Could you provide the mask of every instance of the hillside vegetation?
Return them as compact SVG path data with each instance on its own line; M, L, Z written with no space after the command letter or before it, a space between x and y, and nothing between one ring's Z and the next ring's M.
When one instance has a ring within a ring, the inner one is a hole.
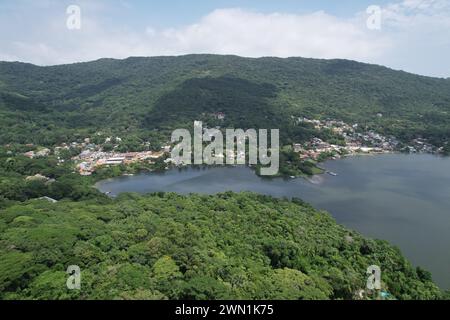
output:
M77 171L72 157L82 151L78 147L49 152L46 156L26 157L27 152L40 150L44 146L79 145L81 140L121 152L137 151L143 146L160 151L174 128L192 128L194 120L202 120L209 126L244 128L279 128L281 142L280 173L285 176L316 173L315 163L301 160L290 144L304 142L316 138L339 143L340 139L330 130L318 130L311 124L299 123L298 118L342 120L349 124L358 123L362 130L374 130L385 135L393 135L405 142L420 137L450 153L450 80L425 77L346 60L283 59L271 58L250 59L233 56L191 55L178 57L131 58L123 60L104 59L86 63L45 67L21 63L0 62L0 299L351 299L360 297L359 292L366 287L367 267L378 264L382 271L382 288L394 299L435 299L443 297L426 270L412 267L397 249L382 241L367 239L338 225L328 214L316 210L299 200L287 201L249 193L226 193L214 196L162 194L143 196L128 193L111 200L92 186L96 181L123 174L165 169L164 156L154 162L101 167L90 176L81 176ZM66 268L70 265L79 265L82 271L82 290L68 290ZM106 143L106 137L121 137L120 144Z
M190 126L194 120L207 120L210 125L217 125L208 115L215 112L224 112L227 118L218 125L240 128L281 128L283 143L300 142L311 136L307 128L292 126L291 116L305 116L318 119L331 118L352 123L356 122L385 134L392 134L405 141L421 136L438 146L445 145L450 135L450 80L415 75L378 66L343 60L321 60L298 58L264 58L254 59L231 56L203 55L189 55L177 57L130 58L123 60L103 59L93 62L44 67L21 63L0 63L0 144L14 142L47 145L64 142L74 137L84 137L99 131L126 134L137 139L167 140L171 129Z
M148 195L124 194L115 200L71 202L67 201L52 204L44 200L33 200L7 208L0 213L0 299L353 299L358 291L365 288L367 267L374 264L380 266L382 271L382 287L397 299L435 299L440 297L440 291L431 281L429 274L421 269L414 269L397 249L382 241L367 239L338 225L328 214L318 211L298 200L292 202L249 193L225 193L214 196L162 194ZM81 290L67 290L67 265L78 265L81 269Z

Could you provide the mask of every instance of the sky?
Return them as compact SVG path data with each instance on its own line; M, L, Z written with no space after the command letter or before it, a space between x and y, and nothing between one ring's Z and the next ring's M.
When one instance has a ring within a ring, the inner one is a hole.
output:
M123 58L134 56L178 55L196 53L233 54L248 57L274 56L281 57L295 56L330 59L339 58L383 65L395 69L429 76L450 77L450 0L243 0L168 0L164 1L142 0L0 0L0 61L17 61L33 63L39 65L50 65L89 61L101 58Z

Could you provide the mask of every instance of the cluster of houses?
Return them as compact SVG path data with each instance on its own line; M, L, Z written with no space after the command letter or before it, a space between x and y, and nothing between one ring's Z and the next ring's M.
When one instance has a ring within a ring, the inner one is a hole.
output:
M156 152L152 151L130 152L125 153L83 150L78 156L71 158L78 163L77 168L79 173L82 175L90 175L99 167L113 165L129 164L139 162L143 162L145 161L151 163L155 160L163 156L165 152L171 151L167 147L160 151Z
M346 132L352 132L358 127L358 123L351 126L342 121L332 120L325 120L309 119L304 117L302 118L297 118L297 123L309 123L313 125L315 129L319 130L326 129L330 129L334 132L338 134L342 134Z
M344 137L346 143L346 147L348 152L352 152L360 150L363 152L391 152L397 149L400 143L395 137L386 137L378 133L371 131L364 133L360 133L352 132L350 133L344 132L342 136Z
M43 148L37 151L31 151L24 153L24 157L25 156L31 159L41 157L47 157L51 152L51 150L47 148Z
M405 151L407 151L410 153L431 153L438 152L438 153L443 151L443 147L439 148L436 151L436 147L427 142L425 139L421 139L420 138L416 139L413 139L411 145L407 146Z
M63 144L60 148L66 149L69 148L74 148L82 150L77 156L72 157L72 160L77 163L77 169L80 175L91 175L97 168L105 166L111 166L125 164L125 165L140 162L146 162L151 163L155 160L163 156L165 152L170 152L170 146L164 146L160 152L151 151L129 152L124 153L115 151L104 151L102 146L91 143L90 139L86 138L83 143L75 142L68 145ZM121 138L117 137L113 138L109 137L105 139L105 143L111 143L112 141L121 142Z
M307 160L311 159L313 160L317 160L321 154L326 153L336 153L337 158L341 152L342 147L322 141L320 138L313 138L310 142L303 144L293 144L293 151L299 154L301 160Z
M305 118L299 118L298 122L312 123L316 130L328 129L342 137L345 142L344 145L331 144L316 137L304 144L293 144L293 150L298 153L303 161L309 159L316 160L324 153L333 154L333 158L338 158L343 155L362 153L383 153L395 151L400 142L393 137L386 137L372 131L364 133L357 132L358 124L349 125L341 121L329 120L322 121L320 120L312 120Z
M315 129L320 130L328 129L342 138L343 143L338 145L329 143L316 137L305 143L301 144L293 144L293 151L299 154L301 160L318 160L324 153L333 158L339 158L344 155L348 155L364 153L384 153L401 150L413 153L419 152L428 153L440 152L441 150L428 143L425 139L415 139L409 145L400 147L400 142L394 137L386 137L373 131L361 132L358 128L358 124L350 125L342 121L330 120L321 120L293 117L297 123L308 123L313 125ZM126 164L141 162L151 162L170 152L171 146L164 146L159 152L151 151L131 152L121 153L114 151L104 151L102 146L92 143L88 137L83 142L64 143L54 148L54 154L58 156L62 150L82 150L79 154L71 159L77 163L77 170L82 175L90 175L98 168L104 166ZM51 154L51 150L47 148L42 148L27 152L23 154L30 158L45 157ZM233 154L216 155L216 157L245 157L245 152L241 151L226 150ZM167 157L166 164L186 165L178 160ZM211 115L216 119L223 120L226 116L221 111ZM105 143L118 142L122 140L118 137L113 138L106 138ZM58 158L61 163L65 160ZM150 146L147 141L146 146Z
M165 153L170 152L170 146L165 146L159 152L151 151L132 152L122 153L112 151L108 152L104 151L101 145L97 145L91 142L89 138L85 138L83 142L64 143L54 148L53 153L58 157L60 164L65 160L59 157L60 153L64 150L80 150L82 151L71 159L77 163L76 168L81 175L90 175L99 167L104 166L126 164L141 162L151 162L163 156ZM30 151L23 154L30 158L45 157L49 156L53 151L47 148L43 148L36 151ZM111 138L107 138L104 143L110 143L112 139ZM120 138L116 137L113 141L120 142ZM29 147L34 147L34 145L29 145Z
M328 152L333 152L336 158L343 154L368 153L382 153L396 151L402 151L412 153L438 153L442 152L443 148L437 148L425 139L419 138L412 140L408 145L404 146L393 136L387 137L373 131L363 132L357 130L359 126L358 124L349 125L342 121L330 120L322 120L302 118L296 118L297 123L309 123L313 125L316 130L328 129L342 137L345 141L345 146L340 146L326 143L317 138L313 139L304 145L294 144L294 151L301 153L301 159L317 159L321 153ZM383 114L377 114L378 117L383 117Z

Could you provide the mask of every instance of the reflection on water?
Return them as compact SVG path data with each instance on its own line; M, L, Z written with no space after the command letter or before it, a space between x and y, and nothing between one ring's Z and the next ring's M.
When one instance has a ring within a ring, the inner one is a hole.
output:
M337 173L337 177L326 174L306 179L270 179L257 177L248 167L222 167L195 169L188 168L160 173L145 174L102 181L98 186L101 191L116 195L122 192L135 192L146 193L160 191L167 191L185 194L197 192L209 194L227 191L250 191L280 197L299 197L313 204L316 208L328 210L339 223L356 230L368 236L387 240L401 248L403 252L414 264L423 266L432 272L436 282L443 288L450 288L450 159L427 155L409 155L392 154L388 155L353 157L325 163L324 167L328 170Z

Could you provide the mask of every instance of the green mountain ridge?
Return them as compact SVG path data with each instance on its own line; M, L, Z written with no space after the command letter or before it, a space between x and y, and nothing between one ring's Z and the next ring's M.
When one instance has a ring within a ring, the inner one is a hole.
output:
M166 137L172 129L190 125L205 112L225 112L228 120L225 125L237 127L251 127L257 124L283 129L289 126L288 120L290 116L307 116L311 118L330 118L351 123L356 122L385 134L392 134L405 141L419 137L427 138L434 144L441 146L447 143L450 132L450 81L446 79L432 78L389 69L381 66L365 64L347 60L325 60L298 58L243 58L235 56L201 55L189 55L176 57L130 58L122 60L102 59L92 62L44 67L21 63L0 62L0 112L1 118L0 143L25 142L30 131L34 134L31 142L46 144L60 142L68 136L86 135L101 130L111 132L135 134L143 138L149 135L149 131L157 129ZM160 121L163 116L172 117L179 114L183 117L178 121ZM383 118L376 117L381 113Z
M312 126L297 124L295 117L341 120L407 141L421 136L437 146L445 146L450 136L450 80L415 75L382 67L345 60L324 60L297 58L244 58L233 56L190 55L177 57L130 58L122 60L105 59L84 63L44 67L21 63L0 62L0 299L357 299L367 280L366 268L373 264L381 266L383 289L397 299L434 299L445 298L425 270L413 267L396 248L383 241L369 239L338 225L328 214L316 210L299 200L288 201L249 193L226 193L213 196L162 194L147 195L123 194L116 199L110 199L91 186L99 179L121 174L119 167L103 168L90 177L79 176L69 160L60 165L55 153L45 158L29 159L23 155L29 142L41 146L53 146L92 137L103 143L105 136L119 136L134 146L149 140L152 146L167 142L173 129L192 127L194 120L202 120L211 126L243 128L279 128L282 146L322 136ZM71 291L66 288L66 267L72 264L80 265L83 273L83 291ZM288 159L282 152L280 163L292 162L299 157L291 152ZM28 178L40 174L55 180L50 182ZM36 199L45 195L57 198L57 203ZM218 112L226 114L224 120L214 117ZM70 160L70 151L64 158Z

